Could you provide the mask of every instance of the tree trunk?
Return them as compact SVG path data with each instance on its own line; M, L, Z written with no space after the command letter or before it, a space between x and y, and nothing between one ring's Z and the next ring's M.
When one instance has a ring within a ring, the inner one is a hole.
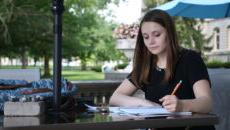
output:
M13 60L14 59L10 58L10 65L13 66Z
M81 58L81 70L86 70L86 60L82 60Z
M1 60L2 62L1 58L0 56L0 69L2 65L2 63Z
M50 72L49 63L49 56L46 55L44 58L44 73L43 77L45 77L46 78L51 76Z
M22 69L26 69L28 65L28 58L26 56L25 51L24 51L21 56L21 60L22 66L21 67Z
M34 57L34 66L35 68L38 60L38 58L36 57Z

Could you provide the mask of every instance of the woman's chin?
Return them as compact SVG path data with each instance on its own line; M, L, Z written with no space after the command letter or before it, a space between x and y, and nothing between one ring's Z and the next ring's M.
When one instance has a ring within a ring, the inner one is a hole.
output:
M161 52L158 50L150 50L151 53L155 55L157 55Z

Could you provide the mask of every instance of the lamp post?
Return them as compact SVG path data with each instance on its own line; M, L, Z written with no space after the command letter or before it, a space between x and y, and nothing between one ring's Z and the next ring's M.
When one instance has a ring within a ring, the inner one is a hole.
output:
M63 0L53 0L52 3L52 11L54 15L54 24L53 29L54 27L54 48L53 53L54 51L53 58L53 79L54 91L53 89L54 96L53 109L55 112L59 112L60 111L61 91L61 71L62 67L61 63L62 59L61 54L62 54L61 50L62 38L62 14L64 10Z

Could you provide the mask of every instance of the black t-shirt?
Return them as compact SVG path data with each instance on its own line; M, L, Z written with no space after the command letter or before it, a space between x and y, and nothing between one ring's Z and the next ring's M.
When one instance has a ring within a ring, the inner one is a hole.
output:
M141 88L145 93L145 98L149 100L160 104L159 99L166 95L170 95L178 82L182 79L182 83L180 87L176 92L175 95L180 99L193 99L195 98L193 90L193 87L194 83L200 80L205 79L209 81L210 84L209 76L205 65L200 55L195 52L191 50L183 49L180 53L179 59L177 63L176 64L174 71L174 75L172 79L171 80L166 82L162 82L165 73L164 69L152 67L150 75L149 78L149 84L143 84ZM203 129L208 130L214 130L213 126L209 127L203 127L197 128L199 127L193 128L197 130ZM133 82L130 77L131 73L127 78L132 82ZM163 129L166 130L170 130L170 128L166 128L168 129Z
M146 99L159 103L159 99L166 95L167 95L171 94L177 83L182 79L182 83L180 87L177 91L175 95L180 99L191 99L195 98L193 91L193 86L195 82L203 79L207 79L209 82L209 78L206 66L201 58L196 52L189 50L183 50L180 55L180 57L176 65L174 72L174 76L170 81L166 82L162 82L165 73L164 69L157 68L153 67L149 77L150 81L150 84L143 85L142 89L145 93L145 95Z

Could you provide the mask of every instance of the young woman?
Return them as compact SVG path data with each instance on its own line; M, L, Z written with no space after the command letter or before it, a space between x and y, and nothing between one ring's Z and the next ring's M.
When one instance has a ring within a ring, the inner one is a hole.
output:
M161 105L169 111L173 112L186 111L202 113L209 113L212 109L212 100L210 86L210 82L207 69L200 55L193 51L181 48L178 44L176 32L174 23L171 17L166 12L159 10L153 10L146 13L141 22L138 34L134 56L133 70L112 95L110 101L110 105L123 106L157 106ZM139 88L145 92L145 99L141 99L136 97L132 97L132 94L136 92ZM175 87L181 80L182 82L174 95L172 93ZM209 130L214 129L214 127L202 127L202 129ZM197 130L198 127L194 128Z

